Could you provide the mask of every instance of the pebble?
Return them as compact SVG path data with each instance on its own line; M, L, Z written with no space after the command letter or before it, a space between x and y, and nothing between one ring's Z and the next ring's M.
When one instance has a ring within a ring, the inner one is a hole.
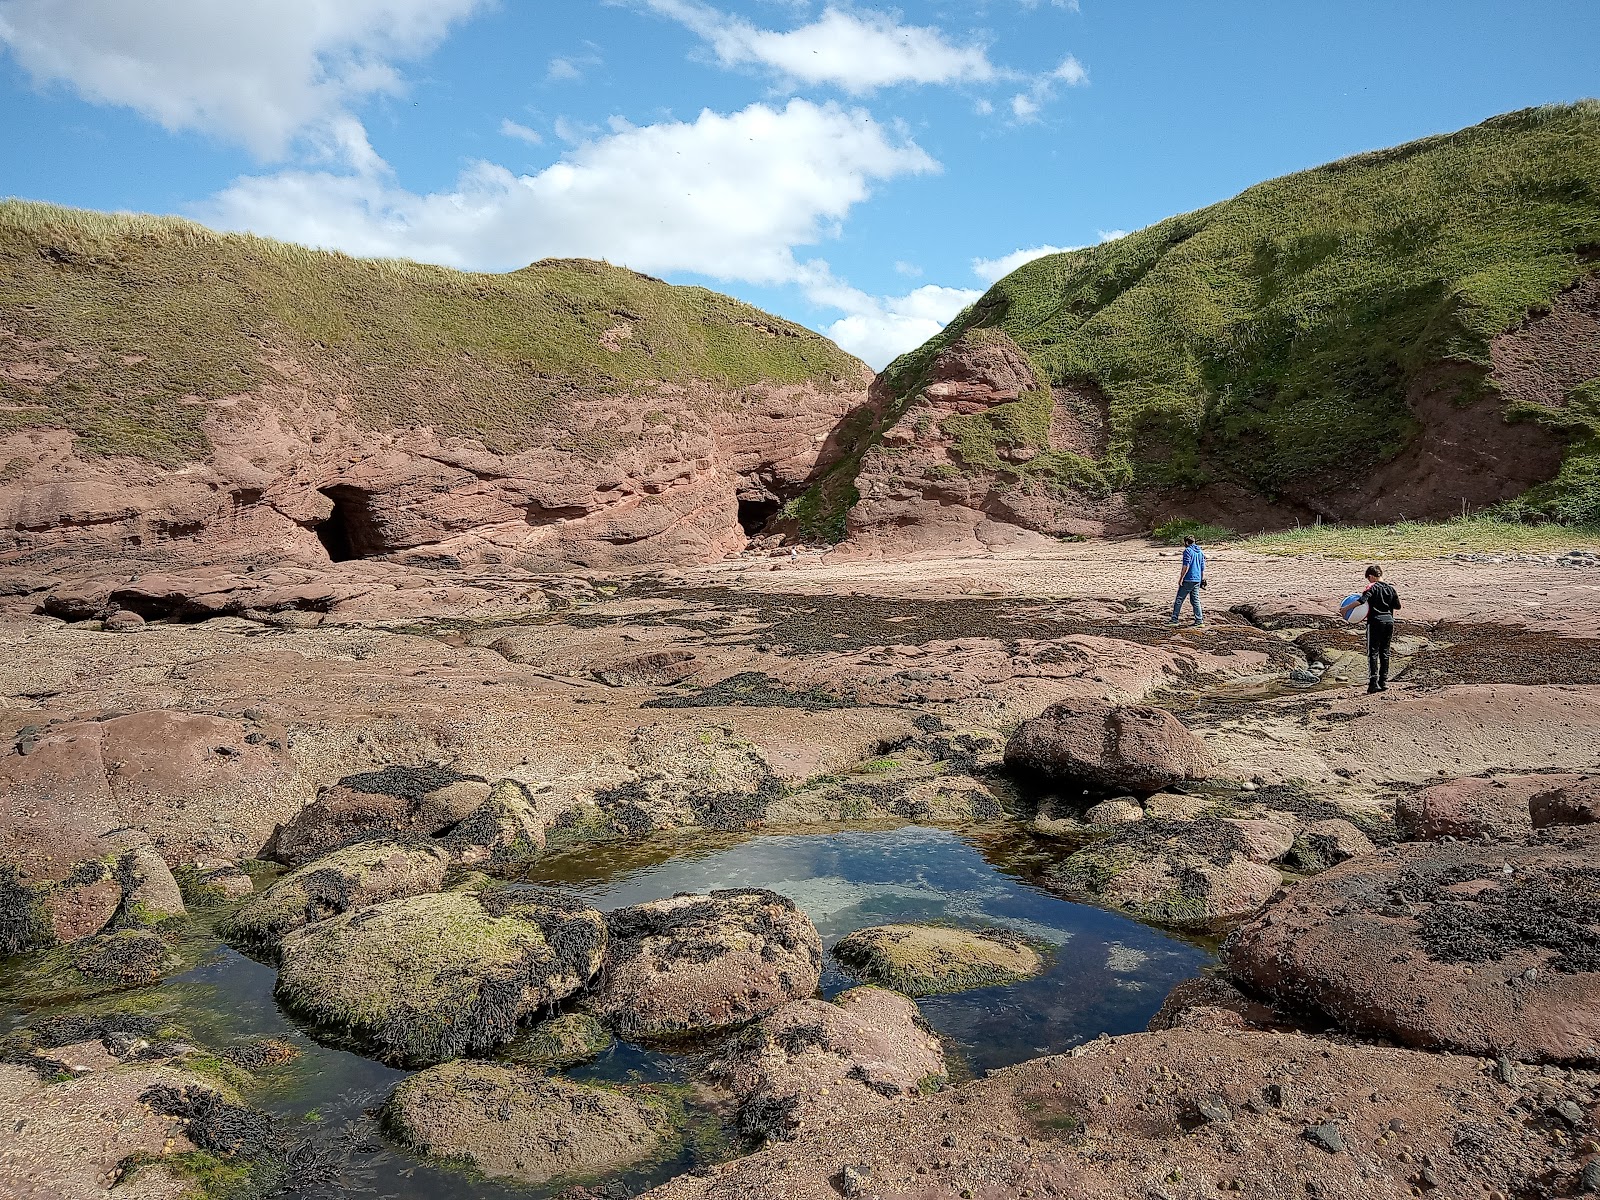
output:
M1600 1194L1600 1158L1590 1161L1584 1168L1579 1177L1579 1194Z
M1550 1111L1575 1129L1585 1123L1585 1116L1583 1110L1574 1102L1570 1100L1564 1100L1555 1104Z
M1195 1110L1204 1122L1210 1124L1228 1124L1232 1119L1232 1114L1226 1103L1219 1097L1211 1094L1197 1098L1194 1102Z
M1339 1153L1345 1151L1345 1144L1342 1134L1336 1125L1329 1123L1306 1127L1301 1135L1308 1141L1329 1153Z
M1518 1078L1516 1064L1506 1057L1502 1056L1495 1061L1495 1077L1500 1083L1508 1085L1515 1085Z
M842 1193L846 1196L858 1196L864 1194L870 1184L871 1168L865 1164L847 1165L841 1170L839 1186Z

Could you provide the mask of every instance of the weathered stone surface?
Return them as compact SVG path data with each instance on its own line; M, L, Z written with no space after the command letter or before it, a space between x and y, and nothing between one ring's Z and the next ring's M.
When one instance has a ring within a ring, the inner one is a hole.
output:
M318 859L277 880L266 892L229 917L219 928L224 937L257 953L272 953L289 932L337 914L384 901L440 890L450 858L444 850L429 844L374 841L351 845Z
M1391 1038L1410 1046L1456 1049L1536 1061L1600 1063L1600 849L1600 826L1549 830L1525 845L1409 844L1350 860L1294 887L1255 921L1236 932L1224 950L1229 970L1256 990L1322 1012L1352 1031Z
M1289 852L1294 843L1297 830L1292 821L1283 821L1266 818L1222 818L1226 823L1238 830L1242 839L1241 852L1253 862L1265 864L1276 862Z
M1550 1100L1600 1087L1600 1076L1586 1071L1555 1084L1505 1085L1477 1058L1243 1030L1181 1029L1095 1041L1068 1055L1035 1059L935 1096L902 1100L863 1119L818 1117L795 1136L706 1176L684 1175L646 1194L649 1200L836 1200L842 1167L871 1164L869 1195L945 1200L960 1197L1191 1197L1242 1194L1267 1200L1302 1200L1309 1195L1349 1200L1411 1200L1429 1169L1439 1196L1572 1194L1588 1153L1570 1134L1558 1142L1507 1113L1541 1110ZM1335 1122L1347 1152L1331 1155L1307 1144L1304 1129ZM1199 1104L1228 1111L1228 1121L1203 1120Z
M1005 759L1008 767L1038 772L1084 789L1154 792L1182 781L1204 779L1215 763L1203 744L1167 711L1145 705L1118 707L1090 701L1069 701L1048 708L1042 716L1021 725L1006 746Z
M149 923L187 913L180 888L170 868L153 846L146 843L133 846L119 857L116 874L124 889L122 907L125 920L141 923Z
M1145 815L1144 809L1135 801L1123 797L1094 804L1084 812L1084 819L1090 826L1112 826L1143 819Z
M901 1098L935 1090L944 1084L947 1069L940 1043L921 1020L916 1004L903 995L875 987L856 987L840 994L832 1002L810 999L787 1004L732 1041L709 1070L741 1100L741 1125L751 1134L771 1138L791 1138L802 1128L847 1114L864 1118Z
M378 771L349 776L326 790L275 832L263 856L297 867L342 846L369 839L437 835L461 821L488 798L490 789L483 779L436 767L390 766Z
M1530 797L1576 781L1575 777L1542 775L1494 775L1459 778L1433 785L1401 797L1396 806L1396 821L1411 840L1431 840L1443 837L1513 839L1525 838L1533 828L1529 812Z
M809 996L819 983L821 962L821 941L811 921L787 898L758 888L715 891L708 896L682 895L609 913L610 947L601 984L588 1003L596 1014L625 1038L662 1037L721 1028L750 1021L790 1001Z
M896 924L860 929L844 937L831 950L839 963L860 980L915 997L1018 982L1038 974L1045 964L1042 955L1019 934L1002 928L970 929L944 926Z
M617 658L592 666L590 672L595 679L611 687L662 686L687 678L701 668L694 652L684 649L663 649L642 654Z
M392 1063L435 1063L469 1052L481 1053L513 1039L519 1024L539 1008L570 996L590 980L600 967L606 939L604 918L582 904L545 889L509 887L500 890L462 891L406 897L348 912L292 932L283 941L277 995L287 1008L338 1033L355 1038Z
M586 1013L574 1012L545 1019L501 1051L500 1058L519 1064L542 1067L559 1067L587 1061L603 1054L615 1044L612 1035L594 1017Z
M1529 801L1530 815L1534 828L1541 829L1553 826L1590 824L1600 822L1600 779L1587 779L1535 794Z
M1252 844L1237 822L1208 818L1178 823L1150 818L1118 827L1115 833L1071 855L1046 873L1046 886L1070 898L1121 908L1144 920L1180 928L1204 929L1245 916L1257 910L1281 884L1280 873L1252 858Z
M527 786L516 780L505 779L496 784L483 802L450 830L443 841L458 863L490 871L505 869L533 859L544 849L547 839L545 819Z
M623 1169L655 1153L670 1134L668 1116L660 1104L613 1089L589 1086L524 1068L457 1060L420 1072L400 1084L383 1109L384 1130L403 1144L425 1155L465 1161L488 1176L539 1184L566 1177L584 1177Z

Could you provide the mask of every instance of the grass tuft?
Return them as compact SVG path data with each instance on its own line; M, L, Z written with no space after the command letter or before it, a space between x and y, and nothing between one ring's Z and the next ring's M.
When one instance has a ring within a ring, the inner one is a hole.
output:
M1406 521L1386 526L1345 526L1324 524L1259 535L1245 540L1241 547L1257 553L1292 556L1316 553L1343 559L1391 560L1446 556L1462 553L1517 553L1553 555L1575 548L1600 547L1600 522L1583 525L1567 525L1550 522L1527 523L1482 514L1440 522Z

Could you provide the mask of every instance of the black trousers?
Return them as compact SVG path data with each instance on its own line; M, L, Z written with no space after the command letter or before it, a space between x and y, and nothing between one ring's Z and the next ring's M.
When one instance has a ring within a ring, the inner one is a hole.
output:
M1387 683L1390 666L1390 651L1395 625L1392 617L1369 616L1367 623L1367 644L1369 664L1369 678L1372 683Z

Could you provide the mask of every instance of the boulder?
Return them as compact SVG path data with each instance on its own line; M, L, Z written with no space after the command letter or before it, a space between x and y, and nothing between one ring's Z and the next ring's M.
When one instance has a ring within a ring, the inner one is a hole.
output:
M1066 897L1122 909L1148 922L1180 928L1205 929L1254 913L1281 885L1281 874L1251 857L1260 853L1237 822L1213 818L1174 822L1148 818L1122 826L1109 836L1073 854L1046 872L1046 887Z
M1316 873L1354 857L1375 852L1376 847L1373 842L1350 821L1339 818L1331 818L1312 822L1302 827L1295 835L1293 844L1285 861L1296 870L1309 874Z
M254 953L272 953L290 931L347 911L380 902L440 890L450 856L434 845L383 841L358 843L324 856L279 879L266 892L226 919L218 929L224 938Z
M123 886L122 921L140 924L152 924L170 917L185 915L186 909L180 888L170 868L153 846L143 843L126 850L118 860L116 874Z
M1168 711L1147 705L1116 707L1098 701L1073 699L1050 707L1039 717L1022 723L1007 744L1004 757L1008 767L1041 773L1059 781L1091 791L1156 792L1182 781L1204 779L1215 764L1207 748Z
M106 632L121 633L133 632L144 627L146 623L145 619L136 612L124 610L119 610L108 614L103 623L103 628Z
M1268 818L1221 818L1224 822L1238 830L1242 839L1241 852L1253 862L1265 864L1276 862L1289 852L1295 841L1296 829L1293 824Z
M524 1036L504 1048L499 1057L519 1064L543 1067L561 1067L587 1061L603 1054L615 1044L612 1035L592 1016L585 1013L567 1013L540 1021Z
M286 1008L372 1049L384 1061L409 1064L436 1063L466 1053L483 1053L514 1038L519 1023L541 1008L568 997L586 984L600 967L606 939L605 919L582 903L544 888L507 887L503 889L438 893L396 899L339 915L289 933L282 943L277 995Z
M295 868L342 846L369 839L438 835L461 821L489 797L490 787L481 777L467 776L443 768L390 766L381 770L349 776L320 792L317 798L276 831L262 855Z
M1541 829L1553 826L1591 824L1600 822L1600 778L1586 780L1535 794L1529 801L1530 816L1534 829Z
M255 893L255 884L250 875L235 864L226 864L218 866L185 871L180 883L186 890L191 902L199 904L220 904L242 899Z
M1003 928L970 929L944 926L895 924L857 930L836 943L832 951L836 960L858 979L914 997L1014 983L1038 974L1045 967L1042 955L1019 934Z
M1145 810L1131 797L1103 801L1092 806L1084 813L1084 819L1090 826L1111 826L1144 819Z
M72 969L93 985L138 986L150 984L183 967L184 961L158 932L147 928L127 928L101 934L76 943L67 950L56 952L69 954Z
M1294 886L1258 919L1234 933L1223 951L1228 969L1252 989L1324 1014L1351 1032L1388 1038L1405 1045L1567 1063L1600 1063L1600 847L1600 825L1547 831L1526 844L1408 844L1353 859Z
M1554 789L1574 777L1541 775L1465 777L1438 783L1401 797L1396 805L1396 820L1409 840L1432 840L1444 837L1463 838L1523 839L1533 830L1529 809L1531 796Z
M1143 804L1145 816L1171 821L1183 821L1194 820L1216 805L1214 800L1204 796L1194 796L1164 792L1148 797Z
M537 1185L569 1177L587 1177L619 1171L656 1153L671 1132L667 1113L659 1103L615 1089L585 1085L524 1068L482 1062L452 1061L418 1073L401 1083L383 1108L383 1129L403 1145L425 1155L465 1161L487 1176Z
M443 841L459 864L490 871L507 869L536 858L546 847L546 822L526 784L513 779L504 779L495 784L487 798L448 833Z
M663 649L642 654L617 658L592 666L589 671L593 678L610 687L664 686L678 682L696 673L701 667L694 652L686 649Z
M948 1073L941 1044L922 1021L916 1004L904 995L871 986L853 988L828 1001L809 999L786 1004L734 1040L710 1066L710 1071L741 1101L740 1122L746 1133L769 1138L792 1138L801 1128L825 1119L866 1119L899 1098L939 1090Z
M820 937L808 917L785 897L758 888L714 891L708 897L685 894L616 911L607 916L611 944L601 985L588 1002L593 1012L626 1039L657 1038L718 1029L751 1021L791 1001L812 995L819 981L822 957Z

